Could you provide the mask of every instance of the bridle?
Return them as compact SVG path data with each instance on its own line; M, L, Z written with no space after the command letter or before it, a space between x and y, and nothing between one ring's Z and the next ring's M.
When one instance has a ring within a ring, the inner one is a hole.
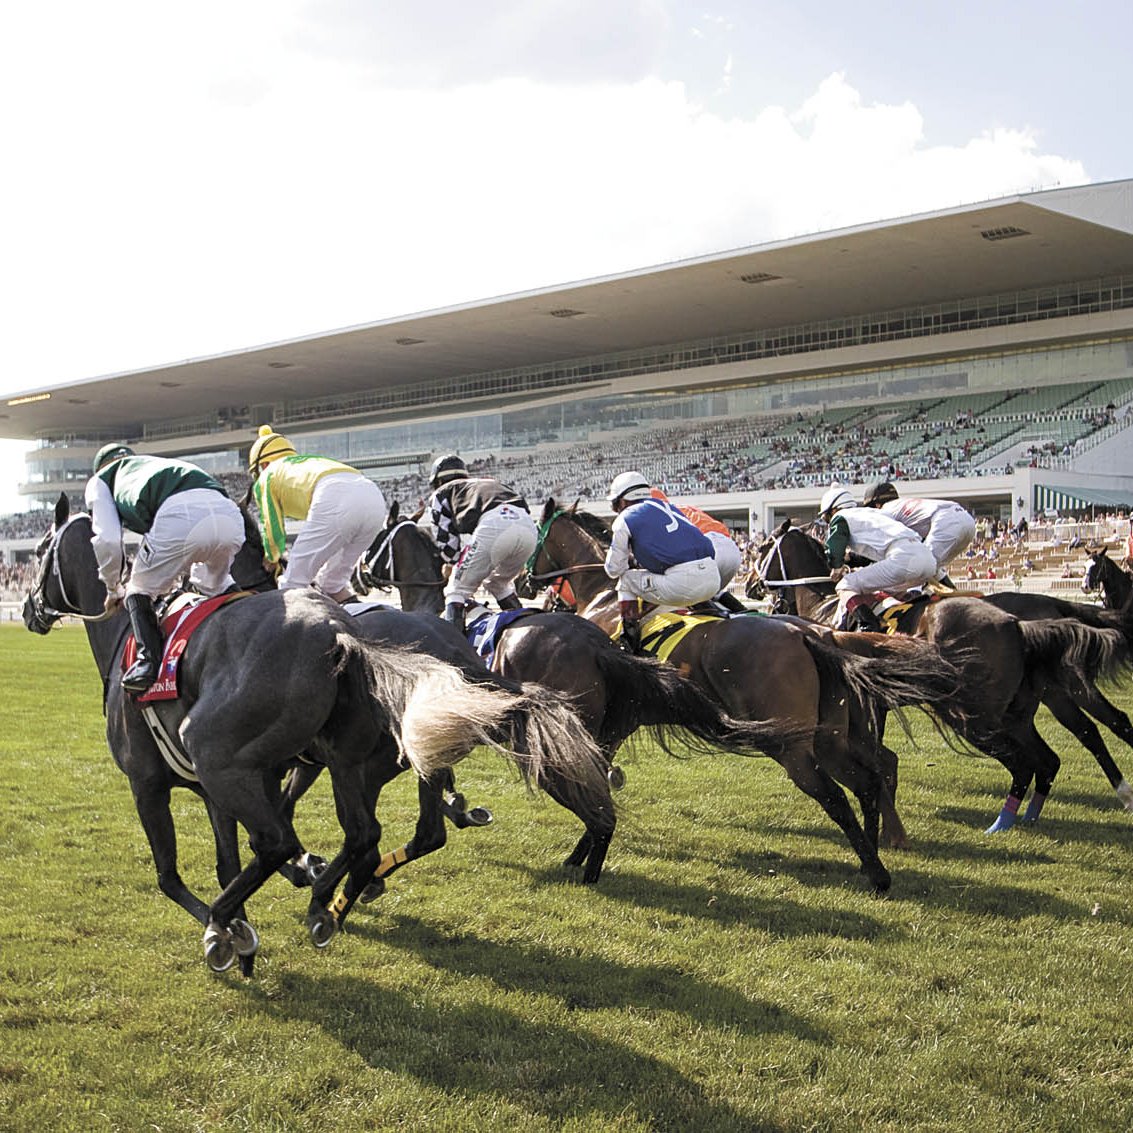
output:
M37 549L41 560L40 572L34 587L27 595L27 609L37 628L45 633L63 617L72 617L87 623L102 622L114 616L114 612L103 610L95 614L85 614L69 596L59 565L58 549L63 537L77 521L90 519L86 514L78 514L68 518L63 524L49 533ZM61 608L52 605L47 601L46 590L48 583L53 580L61 597Z
M547 583L557 583L574 575L589 572L606 570L603 562L569 565L565 564L557 565L546 544L552 525L561 517L571 514L564 509L557 509L540 525L535 548L524 566L524 576L532 591L538 586ZM553 569L540 573L534 571L541 553ZM585 530L579 527L583 535L592 538Z
M363 555L359 565L359 573L362 580L368 587L386 590L396 587L414 587L435 588L444 587L444 579L416 580L403 580L396 576L394 553L394 539L405 527L417 527L413 520L403 519L387 530L375 549Z
M760 586L770 589L775 589L817 585L831 582L829 574L799 578L787 578L788 570L783 557L781 543L790 530L806 530L790 528L781 534L773 536L766 552L752 570L752 576ZM769 579L765 576L773 564L778 566L779 579Z

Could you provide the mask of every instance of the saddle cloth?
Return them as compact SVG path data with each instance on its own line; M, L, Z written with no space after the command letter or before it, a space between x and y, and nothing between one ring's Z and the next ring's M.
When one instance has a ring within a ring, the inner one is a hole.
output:
M248 596L250 592L242 591L209 598L193 595L184 595L175 600L165 612L161 621L164 644L158 679L147 692L136 698L139 704L156 701L176 699L178 695L177 681L179 661L191 636L209 615L230 602ZM137 647L135 637L131 633L127 639L122 658L122 672L127 669L136 661Z
M491 669L494 659L494 654L503 631L518 620L540 611L525 608L516 610L509 610L492 613L486 610L478 615L475 611L469 613L470 620L465 629L466 638L484 661L487 667Z
M671 653L690 631L699 625L717 622L726 618L728 614L689 613L685 611L654 611L643 616L641 624L641 651L666 662ZM616 642L621 636L620 622L611 635Z

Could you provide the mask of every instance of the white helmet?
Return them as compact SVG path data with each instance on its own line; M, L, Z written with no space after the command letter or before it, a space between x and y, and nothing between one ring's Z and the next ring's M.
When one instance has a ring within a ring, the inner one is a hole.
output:
M841 509L856 506L856 502L848 489L841 485L834 484L824 493L819 506L819 517L828 516Z
M621 500L634 501L646 500L651 498L651 486L640 471L626 471L615 477L610 486L608 493L608 501L612 506Z

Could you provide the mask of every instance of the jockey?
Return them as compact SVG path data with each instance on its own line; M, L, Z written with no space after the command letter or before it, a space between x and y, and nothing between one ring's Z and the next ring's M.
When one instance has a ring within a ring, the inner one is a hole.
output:
M252 492L261 516L267 569L277 573L286 549L285 518L305 520L288 556L287 566L278 579L281 590L314 586L338 602L348 602L355 598L349 584L354 566L385 521L388 508L379 486L350 466L320 456L299 455L290 441L264 424L249 453L248 467L253 479Z
M891 517L917 533L932 552L937 563L936 580L951 588L952 584L947 574L947 566L969 546L975 537L976 526L974 517L958 503L946 500L913 497L899 498L898 491L892 483L886 481L872 484L867 487L863 500L863 507L880 509L882 513Z
M99 576L107 590L107 611L123 600L137 644L136 662L122 675L122 686L131 693L144 693L157 679L161 656L162 638L153 600L169 592L178 578L188 570L192 584L209 597L235 586L230 567L245 538L241 512L216 480L199 468L186 462L136 454L124 444L108 444L96 454L84 498L92 523L92 540ZM122 548L122 528L145 536L123 590L124 555Z
M513 582L535 550L539 532L522 496L493 477L471 477L463 460L453 453L436 458L432 466L429 483L433 490L428 509L441 556L450 569L444 591L446 620L463 629L465 607L482 583L503 611L522 608ZM462 549L462 536L469 537Z
M624 641L636 651L640 643L640 598L658 606L676 607L693 605L711 599L720 588L720 578L711 541L672 503L653 498L649 482L637 471L626 471L613 478L607 497L616 515L612 529L612 541L604 564L607 575L616 581ZM639 566L631 569L631 556Z
M820 501L819 518L829 523L826 541L827 564L831 569L838 597L838 608L833 624L842 628L851 614L860 628L881 629L872 615L870 598L878 591L902 591L918 587L937 576L936 560L914 531L874 508L858 507L850 491L839 485L832 485ZM872 561L867 566L851 571L844 563L848 551Z
M734 612L746 612L746 607L732 595L728 588L742 564L742 554L726 524L702 510L691 505L677 507L712 543L716 563L720 576L720 588L713 601ZM666 502L670 502L661 488L653 487L650 492L653 498Z

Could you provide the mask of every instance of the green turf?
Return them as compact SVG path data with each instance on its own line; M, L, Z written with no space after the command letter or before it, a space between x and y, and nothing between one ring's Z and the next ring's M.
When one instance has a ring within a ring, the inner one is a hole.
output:
M926 726L915 729L920 748L901 738L901 809L915 848L883 855L895 879L888 899L870 897L839 831L768 762L727 757L675 760L644 746L627 757L622 821L598 888L576 885L559 866L580 832L574 819L549 801L532 801L499 758L479 752L458 773L468 800L494 808L495 826L454 834L445 851L396 873L384 898L355 912L348 932L319 953L305 940L305 897L275 878L248 909L264 943L253 980L207 972L196 922L160 895L127 784L104 748L98 681L81 630L59 629L43 640L10 625L0 628L0 822L4 901L0 929L0 1128L16 1130L773 1130L1122 1130L1133 1128L1131 821L1091 759L1049 721L1042 726L1064 756L1064 767L1039 828L985 836L1008 784L999 765L949 752ZM200 803L185 792L175 797L185 878L212 895L212 844ZM313 849L334 849L336 830L327 784L320 782L299 811L300 832ZM386 848L406 840L415 816L415 790L406 776L382 796ZM1117 762L1133 766L1131 752L1114 743Z

